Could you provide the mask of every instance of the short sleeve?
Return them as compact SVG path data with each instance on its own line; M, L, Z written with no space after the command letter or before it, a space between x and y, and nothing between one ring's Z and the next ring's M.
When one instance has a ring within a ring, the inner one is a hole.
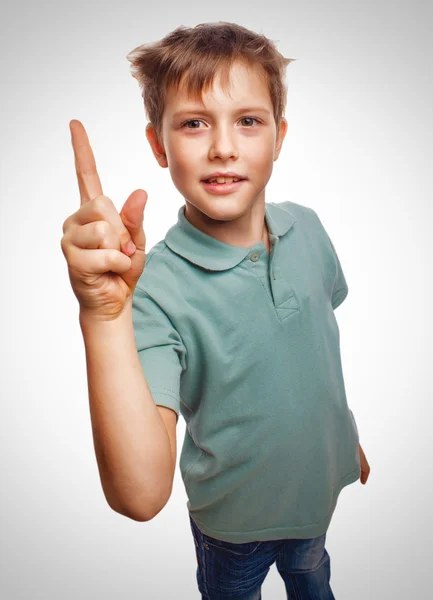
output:
M336 273L333 287L332 298L332 306L335 310L344 300L348 294L348 287L342 267L338 256L332 241L327 234L335 260L336 264Z
M334 273L334 279L332 291L332 296L331 303L334 310L344 301L348 294L348 287L339 257L333 244L320 218L314 209L310 208L309 209L314 215L322 231L325 235L334 260L333 260L335 272Z
M156 405L164 406L173 409L179 417L180 407L180 380L182 372L186 367L186 350L181 337L164 311L160 306L147 292L136 286L132 300L132 318L136 345L140 362L149 388Z

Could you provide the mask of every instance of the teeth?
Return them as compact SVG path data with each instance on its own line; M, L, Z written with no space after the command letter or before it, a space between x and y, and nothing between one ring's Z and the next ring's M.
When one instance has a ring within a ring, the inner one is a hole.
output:
M235 182L241 180L238 178L230 177L224 178L226 177L215 177L217 178L212 178L205 181L212 183L213 182L221 183L219 184L226 183L230 183Z

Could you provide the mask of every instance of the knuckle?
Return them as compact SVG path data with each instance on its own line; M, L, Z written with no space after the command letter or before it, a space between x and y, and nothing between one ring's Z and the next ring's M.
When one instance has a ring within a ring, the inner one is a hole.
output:
M67 217L63 223L62 228L62 232L64 235L67 231L69 227L69 225L71 221L71 216Z
M61 249L65 257L66 257L67 247L67 242L65 236L63 236L60 241Z
M108 222L103 220L101 220L93 222L93 234L99 239L104 239L109 236L110 230L111 228L109 223Z
M66 232L61 239L61 247L64 252L66 252L69 248L71 245L72 241L70 232Z
M99 217L103 217L104 213L106 210L106 203L103 196L99 195L101 196L97 196L91 200L92 206L92 213L97 216Z
M117 255L118 251L114 249L107 249L104 253L103 257L104 263L104 267L106 270L110 270L110 267L115 263L117 259Z
M72 263L73 251L73 246L72 244L69 236L64 236L61 241L61 248L64 256L68 265L68 267L71 267Z
M115 233L114 233L112 224L107 221L98 221L94 223L94 236L98 241L101 247L108 249L118 246L117 237Z
M102 194L100 195L95 197L92 201L94 209L95 210L99 212L104 213L107 209L109 207L113 206L113 204L111 200L106 196Z

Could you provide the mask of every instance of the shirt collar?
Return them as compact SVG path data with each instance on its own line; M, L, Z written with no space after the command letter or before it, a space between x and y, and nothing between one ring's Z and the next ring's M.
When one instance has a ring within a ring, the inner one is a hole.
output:
M250 253L251 248L233 246L220 241L199 230L188 221L184 215L185 204L178 210L178 222L167 231L164 241L171 250L197 265L206 269L216 271L221 271L233 268L243 260ZM297 220L287 208L273 203L265 203L265 218L270 234L279 238L285 234Z

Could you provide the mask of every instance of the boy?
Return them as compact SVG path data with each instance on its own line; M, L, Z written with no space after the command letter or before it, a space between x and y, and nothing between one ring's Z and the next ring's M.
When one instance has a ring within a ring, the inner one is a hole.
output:
M187 504L197 557L197 583L203 598L261 599L261 586L273 562L285 583L288 598L332 599L329 556L324 547L327 531L341 489L357 480L364 469L364 484L370 470L360 447L357 427L346 400L339 347L339 329L333 312L349 292L336 251L314 210L289 201L265 204L265 189L288 128L283 115L286 97L282 74L290 59L283 58L268 39L233 23L218 23L179 28L152 46L141 46L128 55L143 90L145 108L150 120L145 132L159 166L169 169L174 183L185 199L176 223L146 256L142 216L147 193L133 192L118 215L101 187L84 134L71 124L82 202L82 208L64 223L64 248L75 292L80 302L80 322L85 340L94 443L104 492L112 509L138 520L150 520L165 506L171 494L176 460L176 423L181 412L187 425L179 466L189 500ZM91 268L73 257L71 247L90 253L116 250L104 264ZM107 223L98 235L82 229L98 220ZM126 248L131 239L137 251Z

